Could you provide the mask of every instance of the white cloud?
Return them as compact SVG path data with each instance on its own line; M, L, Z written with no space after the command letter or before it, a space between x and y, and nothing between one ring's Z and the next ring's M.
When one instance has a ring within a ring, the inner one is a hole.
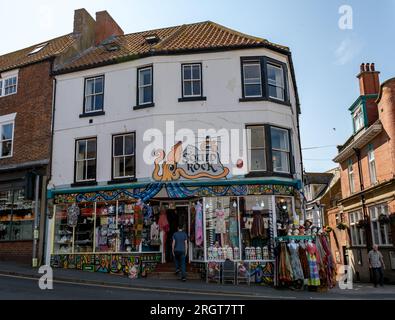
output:
M362 48L362 44L359 41L349 38L345 39L344 39L336 49L334 53L335 55L335 64L338 65L344 65L351 61L360 53Z

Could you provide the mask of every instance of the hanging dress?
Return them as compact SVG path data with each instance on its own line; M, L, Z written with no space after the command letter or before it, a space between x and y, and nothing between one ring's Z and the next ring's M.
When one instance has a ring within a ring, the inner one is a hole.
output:
M221 209L217 209L215 212L216 214L215 233L218 234L225 234L226 232L225 216L225 212Z
M304 278L305 279L309 279L310 277L309 262L308 264L306 249L305 250L305 245L302 243L300 243L299 246L299 252L298 252L303 272Z
M281 243L280 246L279 268L279 280L284 284L288 284L292 282L293 276L291 264L289 255L287 247L285 243Z
M308 282L309 287L310 286L319 286L320 284L320 280L319 271L317 263L317 249L314 243L308 244L306 248L307 257L309 265L310 275Z
M203 243L203 216L202 205L198 202L195 207L195 243L197 246L201 246Z
M328 284L332 289L336 284L336 271L335 262L326 237L324 235L320 237L323 248L327 256L327 268L328 280Z
M266 237L265 223L264 222L262 214L258 211L254 211L253 218L253 220L251 230L251 237L254 238L259 238Z
M136 205L134 211L134 244L136 248L138 248L142 240L143 222L143 215L142 208L140 205Z
M290 243L289 242L288 247L290 254L291 263L293 274L293 280L296 281L300 280L304 281L304 275L299 256L298 251L299 253L299 247L300 246L295 243Z

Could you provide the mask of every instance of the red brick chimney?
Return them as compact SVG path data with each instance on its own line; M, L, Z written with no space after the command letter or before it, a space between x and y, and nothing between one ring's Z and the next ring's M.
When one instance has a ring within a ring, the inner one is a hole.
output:
M360 91L360 95L378 94L380 89L379 75L379 71L375 71L375 67L374 63L362 63L360 67L360 72L357 76L359 79Z
M99 44L103 41L112 36L115 36L124 35L124 32L111 16L107 11L101 11L96 13L95 37L95 45Z

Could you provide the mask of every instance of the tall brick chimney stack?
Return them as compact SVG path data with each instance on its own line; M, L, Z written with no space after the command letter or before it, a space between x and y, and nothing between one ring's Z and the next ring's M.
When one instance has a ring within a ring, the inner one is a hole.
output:
M95 45L99 44L103 41L112 36L115 36L124 35L124 32L116 22L107 11L101 11L96 13L95 37Z
M379 92L380 87L379 76L379 72L375 70L375 64L373 63L362 63L360 67L360 73L356 76L359 80L360 91L360 95L378 94Z

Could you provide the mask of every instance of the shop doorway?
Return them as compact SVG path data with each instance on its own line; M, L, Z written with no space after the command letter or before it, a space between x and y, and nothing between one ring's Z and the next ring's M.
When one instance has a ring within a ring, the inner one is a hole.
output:
M177 231L179 226L182 226L184 230L189 236L188 231L188 223L189 205L178 205L173 209L167 209L167 217L169 224L169 230L166 241L166 256L165 258L166 262L174 262L174 258L172 254L172 242L173 234ZM188 258L185 259L188 261Z

